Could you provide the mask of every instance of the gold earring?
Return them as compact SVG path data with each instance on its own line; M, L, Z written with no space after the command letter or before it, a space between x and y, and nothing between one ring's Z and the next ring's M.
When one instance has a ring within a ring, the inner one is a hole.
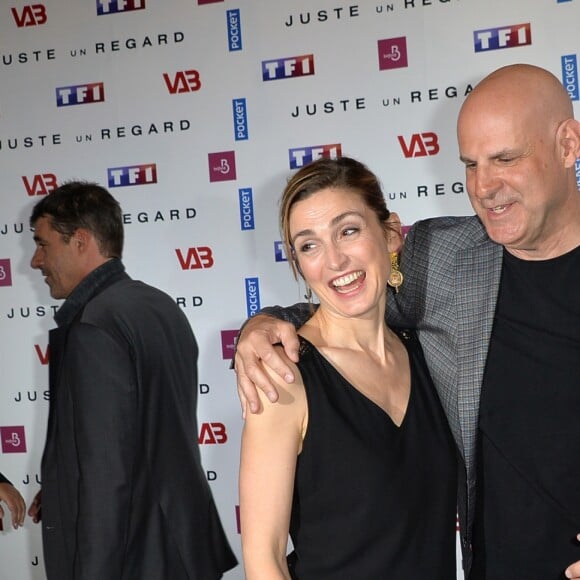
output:
M391 271L388 279L387 284L395 289L395 293L399 291L399 288L402 284L404 279L403 275L399 269L398 258L398 252L390 252L391 266Z

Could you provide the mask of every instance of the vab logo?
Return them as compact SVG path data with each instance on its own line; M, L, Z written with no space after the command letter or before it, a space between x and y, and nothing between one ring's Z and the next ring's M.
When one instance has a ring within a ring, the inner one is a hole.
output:
M314 65L314 58L313 54L262 61L262 75L263 81L267 81L313 75L315 74Z
M233 359L235 350L235 344L240 330L221 330L222 359L228 360Z
M40 174L34 175L30 181L27 176L22 176L22 179L27 192L28 196L35 196L46 195L57 188L57 179L55 175L51 173Z
M212 422L208 423L202 423L198 439L198 444L202 445L205 444L224 444L227 442L228 438L225 425L220 422Z
M104 82L93 83L56 88L56 95L57 107L72 106L72 105L91 104L99 102L104 102L105 98L104 89Z
M131 166L127 166L107 169L109 187L123 187L137 185L145 185L157 183L157 172L156 163Z
M178 260L182 270L203 269L208 269L214 266L214 262L213 253L210 247L204 246L194 247L188 248L185 254L179 249L175 249Z
M96 0L97 15L102 15L123 12L145 9L145 0Z
M0 286L12 286L11 268L11 264L10 259L0 259Z
M0 427L0 434L2 449L3 453L26 453L26 443L24 426L10 426L8 427Z
M406 143L405 139L401 134L397 137L404 155L406 158L432 156L437 154L440 150L438 140L438 136L432 132L421 133L413 134L408 144Z
M474 46L475 52L480 52L528 45L532 44L530 23L523 23L509 26L478 30L474 31Z
M45 350L42 349L40 345L36 344L34 345L35 351L39 360L42 365L48 365L50 356L49 357L50 348L48 344Z
M378 48L379 70L383 70L408 67L406 37L395 37L397 38L383 39L378 41Z
M12 7L11 10L14 20L18 28L24 27L41 25L47 22L46 7L42 4L34 4L32 5L25 5L19 13L17 8Z
M236 172L235 151L223 151L225 152L209 153L208 156L209 178L210 182L236 180Z
M302 167L315 160L321 158L337 159L342 156L341 149L341 144L326 144L328 145L308 146L299 148L289 149L289 163L290 169L296 169Z
M163 78L170 94L195 92L201 89L201 83L198 70L190 69L189 70L177 71L172 79L168 73L163 73Z

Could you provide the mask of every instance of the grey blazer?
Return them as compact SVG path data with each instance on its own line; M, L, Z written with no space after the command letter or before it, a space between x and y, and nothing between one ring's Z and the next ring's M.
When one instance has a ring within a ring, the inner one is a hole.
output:
M480 393L497 300L502 263L502 246L491 241L478 217L473 216L436 218L417 222L407 236L401 258L401 269L405 278L398 294L390 293L387 315L390 324L413 326L417 329L427 362L465 465L465 483L459 487L458 507L465 569L469 570L471 563L471 542L475 503L476 465L476 447Z

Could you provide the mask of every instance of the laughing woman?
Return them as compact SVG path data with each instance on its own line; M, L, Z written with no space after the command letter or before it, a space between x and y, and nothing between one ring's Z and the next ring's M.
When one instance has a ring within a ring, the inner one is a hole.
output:
M299 170L289 181L282 196L280 214L281 231L294 275L302 277L309 291L315 294L320 306L300 330L300 361L291 365L297 380L291 385L270 372L280 394L279 404L270 404L264 397L261 414L248 414L243 430L240 476L240 499L243 554L247 580L360 580L428 578L438 580L455 579L456 460L454 443L428 372L418 340L413 332L385 326L386 284L396 287L403 281L395 259L403 239L397 215L388 211L378 179L367 167L351 158L321 159ZM287 556L288 535L294 550Z

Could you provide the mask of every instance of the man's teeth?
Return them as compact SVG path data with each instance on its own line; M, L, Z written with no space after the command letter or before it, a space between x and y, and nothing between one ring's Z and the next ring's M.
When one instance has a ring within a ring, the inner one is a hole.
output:
M335 287L342 287L350 284L356 280L362 275L361 271L349 274L337 279L332 282Z
M502 206L498 206L491 208L491 212L492 211L496 213L499 213L503 211L507 206L505 205L500 205Z

